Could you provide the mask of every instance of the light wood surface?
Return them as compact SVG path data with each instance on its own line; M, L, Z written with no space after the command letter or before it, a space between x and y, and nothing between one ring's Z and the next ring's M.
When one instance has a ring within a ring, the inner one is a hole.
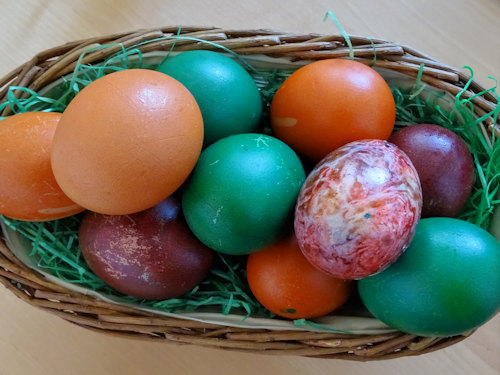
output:
M270 28L284 31L338 33L332 21L322 22L324 12L334 11L348 33L406 43L454 67L471 66L480 82L489 87L494 84L487 75L500 78L500 0L413 0L347 1L299 0L193 1L84 0L72 1L46 0L0 0L0 32L1 38L0 75L6 74L41 50L73 40L122 31L166 25L211 25L232 28ZM293 357L279 357L231 352L196 347L118 339L85 330L23 303L4 289L0 287L0 375L119 374L220 374L332 374L476 374L485 375L500 374L500 314L466 340L452 347L423 356L379 362L363 363Z

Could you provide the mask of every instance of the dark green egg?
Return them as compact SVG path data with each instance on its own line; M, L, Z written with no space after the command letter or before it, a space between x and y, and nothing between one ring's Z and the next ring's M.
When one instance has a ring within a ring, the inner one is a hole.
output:
M286 233L293 229L293 213L297 197L305 178L305 172L299 159L293 150L284 143L270 136L259 134L240 134L221 139L203 151L183 193L183 208L186 220L193 233L207 246L217 251L229 254L247 254L260 249L270 244Z
M205 127L205 135L204 146L209 145L217 140L230 135L257 131L262 113L262 101L257 86L248 72L240 65L232 59L220 53L209 51L188 51L169 58L158 67L158 71L162 72L171 76L182 83L194 96L201 110Z
M409 247L397 261L383 272L358 281L359 293L367 309L377 318L388 325L399 330L413 334L425 336L453 336L478 327L494 316L500 307L500 243L488 232L473 224L453 218L426 218L419 222L415 235Z

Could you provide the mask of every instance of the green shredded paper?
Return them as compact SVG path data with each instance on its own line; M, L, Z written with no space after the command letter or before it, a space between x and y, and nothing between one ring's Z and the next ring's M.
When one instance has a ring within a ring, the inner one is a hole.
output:
M38 267L66 282L79 285L107 295L120 297L131 303L168 312L191 312L203 307L208 307L223 314L236 313L246 316L255 316L275 317L272 313L262 307L253 296L246 281L245 264L247 258L217 254L216 261L207 278L190 292L180 297L160 301L142 300L125 296L109 287L90 271L82 256L78 246L78 231L82 214L64 219L46 222L24 222L2 217L5 224L31 241L32 247L30 255ZM491 134L483 133L478 124L489 117L497 124L500 105L493 111L479 118L473 115L473 102L461 96L472 82L472 78L455 98L445 97L444 93L437 93L421 81L422 67L414 85L409 88L392 87L397 115L396 129L416 123L433 123L455 131L466 143L473 156L476 168L476 181L472 195L459 217L488 230L495 207L500 204L498 191L500 187L500 142L496 142L495 131ZM93 81L111 72L132 68L155 69L159 63L152 64L137 47L160 39L156 39L127 48L123 48L101 64L93 65L82 63L85 55L110 46L104 45L90 49L82 55L73 73L63 79L57 86L39 93L20 87L10 87L7 101L0 105L0 112L9 106L14 113L33 111L49 111L62 112L79 91ZM250 73L259 87L264 106L263 123L268 121L269 107L274 94L283 81L291 74L292 70L258 70L240 56L211 42L193 39L219 47L239 61ZM492 94L498 99L495 86L477 95ZM161 39L184 39L181 34ZM299 319L298 325L309 324ZM444 109L443 101L450 107ZM164 59L171 55L169 51ZM270 132L268 125L265 131Z

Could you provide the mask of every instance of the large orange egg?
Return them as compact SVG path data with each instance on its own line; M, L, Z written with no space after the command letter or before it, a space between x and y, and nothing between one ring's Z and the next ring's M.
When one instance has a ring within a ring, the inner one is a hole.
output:
M56 178L63 191L76 202L88 209L102 214L115 215L129 214L152 207L173 193L186 179L195 165L201 151L203 140L203 122L200 110L194 98L182 84L163 73L142 69L131 69L112 73L95 81L82 90L70 103L62 116L60 125L55 135L52 150L52 167Z
M43 221L63 218L80 212L84 209L77 205L66 196L56 182L51 168L50 157L50 150L56 128L61 117L61 113L41 112L26 112L28 113L17 114L0 121L0 214L20 220L35 221Z

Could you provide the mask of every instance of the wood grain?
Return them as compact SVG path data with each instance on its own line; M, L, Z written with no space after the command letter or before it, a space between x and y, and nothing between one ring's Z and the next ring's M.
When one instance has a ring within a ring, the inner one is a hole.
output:
M324 12L333 10L348 32L407 44L455 68L468 65L474 68L475 77L486 86L493 86L487 76L500 77L500 2L496 0L444 0L358 1L292 0L287 1L249 0L243 3L229 0L198 1L76 0L72 1L50 0L28 0L20 1L0 0L0 29L2 37L2 53L0 57L0 75L6 74L42 50L74 40L142 28L181 24L218 26L228 28L260 28L299 32L337 33L333 21L322 22ZM217 373L222 375L263 373L280 375L337 373L342 374L472 374L491 375L500 373L500 314L468 339L454 346L425 356L370 363L360 363L292 357L272 357L187 346L145 342L106 336L80 328L22 302L4 288L0 288L0 375L35 374L45 375L72 374L202 374Z

